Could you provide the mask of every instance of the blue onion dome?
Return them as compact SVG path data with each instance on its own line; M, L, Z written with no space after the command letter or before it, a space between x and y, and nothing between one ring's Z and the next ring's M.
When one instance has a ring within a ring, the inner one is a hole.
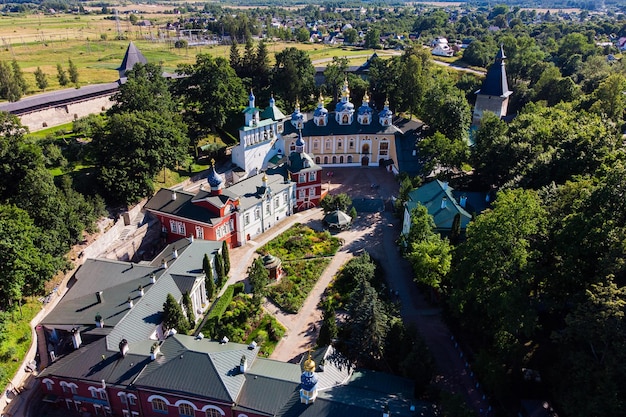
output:
M215 160L213 159L211 160L212 166L207 178L209 185L213 188L220 186L224 181L222 177L216 172L215 167Z
M359 115L370 114L372 113L372 109L369 105L369 97L367 93L368 92L366 92L363 98L362 105L359 107L358 112Z
M387 98L385 101L383 110L379 113L379 116L382 118L387 117L391 117L393 114L391 110L389 108L389 102Z
M317 117L322 116L328 114L328 110L324 107L324 99L322 95L320 94L318 101L318 106L315 110L314 112L314 116Z
M316 386L318 382L317 375L316 377L315 373L310 373L306 372L301 375L301 388L307 391L313 391Z
M302 137L302 134L300 130L298 133L298 137L295 143L296 147L304 147L305 145L305 143Z
M297 100L295 109L291 116L291 120L294 121L303 121L304 119L304 115L301 113L300 108L299 102Z

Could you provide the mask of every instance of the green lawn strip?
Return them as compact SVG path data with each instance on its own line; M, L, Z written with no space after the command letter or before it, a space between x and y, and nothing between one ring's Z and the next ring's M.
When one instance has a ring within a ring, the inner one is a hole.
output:
M31 337L30 322L41 309L41 303L33 298L28 298L21 308L21 314L19 308L10 313L2 313L6 315L2 331L3 333L0 344L0 377L1 385L8 383L18 370L31 344Z
M313 258L295 261L283 262L282 266L286 274L276 285L269 287L268 292L269 297L283 310L293 314L297 313L302 306L309 293L315 285L321 275L331 261L331 257Z

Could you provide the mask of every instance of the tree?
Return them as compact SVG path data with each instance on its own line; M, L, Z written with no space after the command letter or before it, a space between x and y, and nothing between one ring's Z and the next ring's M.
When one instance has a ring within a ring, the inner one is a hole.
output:
M621 74L610 74L608 78L600 83L599 87L595 90L594 95L596 100L591 107L591 111L601 115L604 114L616 123L619 123L624 120L624 110L626 107L626 77Z
M221 288L224 284L227 277L225 272L224 265L224 261L221 253L216 253L214 259L217 278L218 287Z
M230 266L229 247L227 241L223 241L222 248L222 252L221 252L223 260L224 266L224 271L227 276L230 271L231 264Z
M203 270L205 274L205 289L207 297L210 300L213 296L215 292L215 284L213 276L213 269L210 260L209 255L205 254L203 258Z
M423 172L428 173L436 169L440 170L445 174L449 171L453 171L461 169L463 163L468 162L470 149L466 141L460 140L454 140L450 139L438 131L432 135L426 137L417 143L420 156L424 159L423 168Z
M189 329L189 324L179 303L175 299L171 293L168 293L166 300L163 306L163 327L167 330L173 329L182 334L188 333Z
M238 48L238 44L235 38L230 47L229 61L230 65L237 74L237 75L241 77L242 59Z
M294 47L290 47L275 55L276 61L273 73L273 84L276 88L275 91L289 106L293 107L298 99L303 104L310 102L311 98L315 91L315 82L314 80L315 70L307 53Z
M193 305L188 291L186 291L183 295L183 305L184 305L187 318L190 330L191 328L192 330L195 326L195 315L193 309Z
M446 281L452 309L467 331L474 331L481 336L503 356L520 337L531 335L536 327L537 312L532 308L532 302L538 295L535 290L539 284L535 271L541 256L534 244L544 238L547 215L536 193L529 190L514 189L500 191L492 209L485 212L468 225L466 232L466 241L458 246L452 269Z
M61 263L45 251L45 233L35 225L27 212L13 205L1 204L0 209L0 301L7 310L21 302L21 297L40 294L47 280L51 279Z
M17 61L14 59L11 64L14 78L17 85L22 95L27 92L28 88L28 84L24 78L23 73Z
M10 65L3 61L0 61L0 97L6 99L11 102L18 101L22 96L22 91L20 86L18 82L16 81L14 73Z
M252 292L254 296L260 300L267 292L266 288L269 283L269 274L268 270L264 267L263 262L261 257L257 257L253 262L250 268L248 275L248 279L250 284L252 288Z
M456 213L454 217L453 222L451 227L450 242L452 245L456 245L460 242L461 228L461 218L460 213Z
M336 210L340 210L346 212L351 205L352 205L352 201L348 195L344 193L334 195L327 195L320 203L320 205L324 211L325 215Z
M220 57L215 58L207 54L199 54L196 58L196 63L192 65L187 64L178 67L178 72L183 76L176 80L174 87L176 92L183 97L184 104L188 111L194 118L196 123L201 126L207 126L214 130L223 126L231 113L239 108L241 101L246 95L241 81L226 59Z
M559 352L557 365L553 371L553 376L558 383L555 387L556 399L567 414L576 417L592 415L619 415L626 405L626 385L623 380L623 365L626 360L626 334L624 330L626 306L626 287L619 288L610 277L606 283L593 284L586 292L584 301L576 306L572 312L565 319L566 326L561 332L555 333L554 338Z
M366 48L379 49L381 48L380 40L380 36L381 34L380 30L376 28L370 27L367 32L365 36L365 42L364 40L365 45L364 45Z
M69 67L68 66L69 80L78 87L79 79L79 74L78 69L74 63L71 59L68 59L68 63Z
M62 68L61 64L57 64L57 77L58 81L61 86L65 86L69 84L70 81L65 70Z
M49 86L46 74L42 71L40 67L37 67L37 68L34 73L37 86L43 91Z
M322 314L322 322L319 333L317 341L317 346L325 346L330 345L335 338L337 338L338 332L337 321L335 313L335 309L332 303L326 302Z
M296 32L296 40L301 43L309 41L310 37L310 35L309 31L305 28L299 28Z
M324 71L324 77L326 89L328 93L332 94L334 102L339 101L339 91L346 77L346 73L348 66L348 59L345 57L338 57L334 56L331 63L329 63Z
M187 129L179 118L153 111L137 111L131 113L127 112L111 115L104 128L96 133L93 144L100 171L98 177L101 184L112 199L119 202L130 203L138 201L142 198L154 194L154 179L158 172L165 167L173 167L185 158L189 140L185 135Z
M343 31L344 43L347 44L351 45L357 42L358 36L358 32L353 28L347 28L347 29Z
M126 82L120 85L119 90L112 97L114 103L107 113L110 115L124 112L153 111L160 113L171 118L178 118L173 114L178 112L176 104L168 88L168 83L166 78L162 76L163 70L161 66L156 64L144 64L138 63L126 73Z

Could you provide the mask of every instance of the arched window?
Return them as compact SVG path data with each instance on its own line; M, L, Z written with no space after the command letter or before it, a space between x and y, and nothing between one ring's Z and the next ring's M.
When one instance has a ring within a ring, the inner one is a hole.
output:
M324 159L324 164L328 164L328 156L325 156Z
M155 411L163 413L167 413L168 411L168 405L162 399L156 398L152 400L152 407L153 411Z
M315 159L315 163L318 164L320 164L320 157L316 157Z
M362 154L364 154L365 155L370 153L370 148L368 144L364 144L362 148Z
M336 156L333 156L332 159L332 163L335 164L337 163L337 159Z
M347 163L352 163L352 155L348 155L347 158Z
M46 388L48 391L52 391L54 383L55 382L48 378L45 378L43 381L43 382L46 386Z
M340 156L339 160L340 164L343 164L344 163L344 159L343 155L341 156Z
M185 416L189 417L193 417L195 414L193 407L189 404L185 403L181 403L178 408L179 408L179 415L185 417Z
M206 417L222 417L222 415L218 410L211 408L210 408L206 410Z

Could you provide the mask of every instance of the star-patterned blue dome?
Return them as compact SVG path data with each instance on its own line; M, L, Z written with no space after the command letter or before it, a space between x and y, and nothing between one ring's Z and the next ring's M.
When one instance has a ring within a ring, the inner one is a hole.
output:
M301 388L307 391L312 391L315 389L318 382L317 376L312 372L304 372L301 376Z

